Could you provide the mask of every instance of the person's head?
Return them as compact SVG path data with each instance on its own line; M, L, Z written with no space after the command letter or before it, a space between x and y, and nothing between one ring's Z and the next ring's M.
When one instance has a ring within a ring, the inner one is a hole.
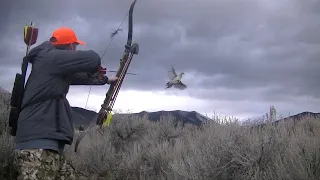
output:
M50 41L52 45L59 49L68 50L76 50L77 45L84 45L85 43L77 39L77 38L73 30L69 28L63 27L55 29L52 33L52 35L49 41Z

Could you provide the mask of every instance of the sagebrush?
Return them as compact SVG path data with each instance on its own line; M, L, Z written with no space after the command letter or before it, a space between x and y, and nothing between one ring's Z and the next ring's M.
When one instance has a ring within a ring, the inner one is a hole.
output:
M235 122L222 123L216 120L206 123L199 127L191 125L181 126L174 126L174 121L170 118L165 118L157 122L151 122L145 118L135 119L123 118L113 120L111 126L100 130L93 130L88 136L84 138L79 147L79 152L73 153L74 147L66 147L66 154L80 177L79 179L129 179L154 180L159 179L186 180L210 179L233 180L278 180L282 179L295 180L313 180L320 179L320 119L305 119L294 125L290 123L282 124L275 126L267 125L263 128L253 128L249 126L242 126ZM8 135L5 124L8 112L5 105L1 105L1 123L2 127L0 140L1 145L0 150L0 179L15 179L16 172L13 160L13 139Z

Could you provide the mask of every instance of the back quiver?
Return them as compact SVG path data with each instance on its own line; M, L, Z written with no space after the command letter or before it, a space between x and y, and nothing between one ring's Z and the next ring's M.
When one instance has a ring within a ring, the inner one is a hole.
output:
M11 105L10 109L9 120L10 134L15 137L16 133L17 126L20 110L21 112L21 108L24 90L24 81L25 79L22 74L18 73L16 73L13 89L12 88L11 100L10 105Z

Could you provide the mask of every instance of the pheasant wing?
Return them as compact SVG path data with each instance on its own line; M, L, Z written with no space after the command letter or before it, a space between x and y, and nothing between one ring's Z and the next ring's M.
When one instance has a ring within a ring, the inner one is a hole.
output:
M183 90L187 88L187 86L180 81L180 82L177 83L173 85L174 87L178 89Z
M176 74L175 68L174 70L173 66L169 72L168 70L168 76L170 80L172 80L179 75Z

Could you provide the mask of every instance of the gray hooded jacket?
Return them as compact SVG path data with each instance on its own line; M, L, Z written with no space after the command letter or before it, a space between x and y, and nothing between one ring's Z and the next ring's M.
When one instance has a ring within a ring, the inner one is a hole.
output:
M45 42L40 45L32 49L28 55L32 64L32 70L27 81L24 95L22 103L23 108L19 116L16 137L16 149L28 149L32 148L45 149L52 149L61 152L66 144L72 145L74 133L71 108L66 97L70 85L104 85L107 81L107 77L101 81L96 78L90 78L89 73L95 73L101 65L101 59L99 55L92 50L84 51L59 50L52 46L50 42ZM33 101L39 101L40 98L45 100L29 105L28 104Z

